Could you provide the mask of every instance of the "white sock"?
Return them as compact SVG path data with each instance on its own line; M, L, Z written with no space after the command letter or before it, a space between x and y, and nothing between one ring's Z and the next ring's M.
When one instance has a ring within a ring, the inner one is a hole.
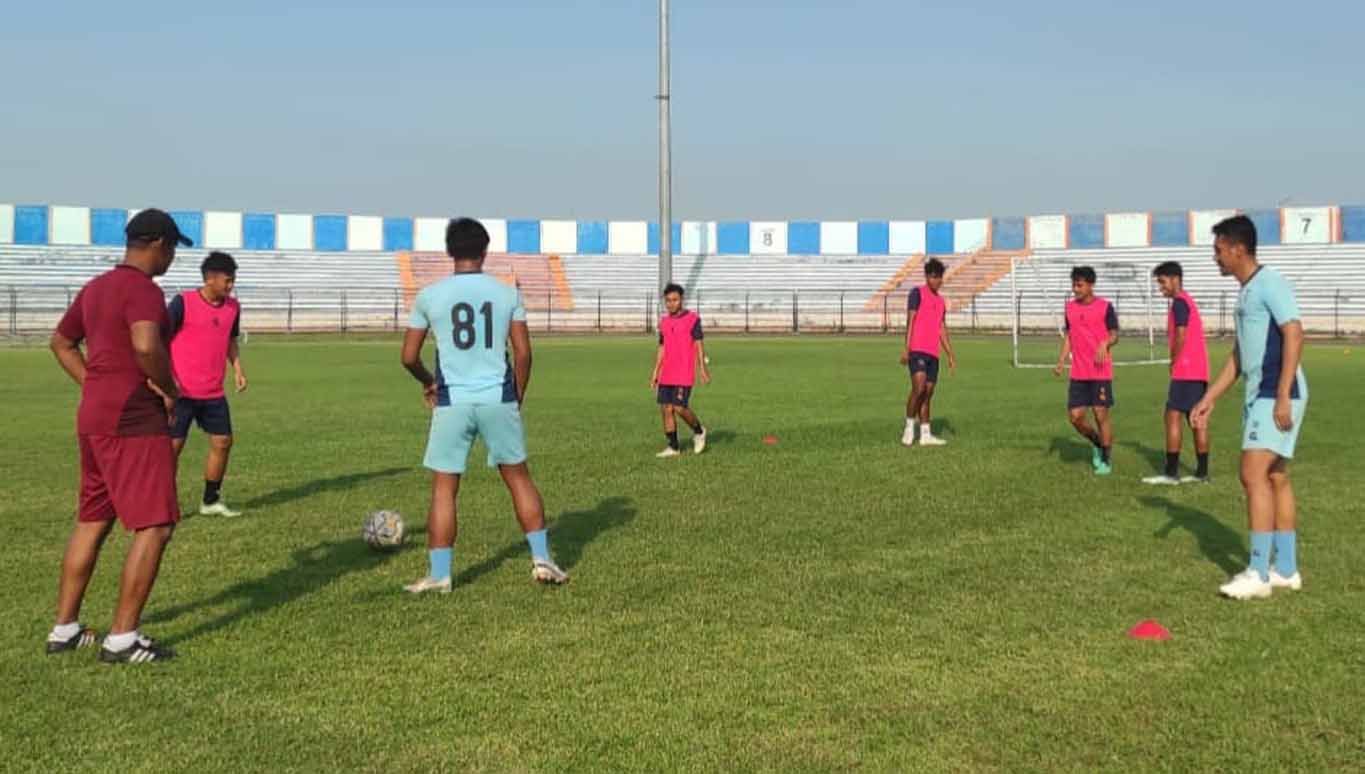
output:
M920 426L921 436L932 436L931 425L930 423L922 423Z
M124 650L133 645L138 639L138 630L117 634L111 633L107 635L104 641L104 648L112 652L116 652Z
M905 421L906 430L913 431L915 424L915 419L907 417Z
M49 636L48 640L53 642L69 640L81 631L83 627L79 622L74 621L66 624L58 624L54 626Z

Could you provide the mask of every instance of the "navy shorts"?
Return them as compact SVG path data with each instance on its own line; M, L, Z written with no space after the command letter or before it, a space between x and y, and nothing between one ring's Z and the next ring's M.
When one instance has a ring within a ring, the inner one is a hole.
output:
M229 406L225 397L209 399L178 398L175 404L175 414L171 429L171 438L182 439L187 437L192 423L197 423L204 432L211 435L226 436L232 435L232 430Z
M1179 380L1171 380L1169 387L1166 405L1167 410L1177 411L1188 415L1194 407L1206 394L1208 385L1207 381Z
M686 408L689 406L690 396L693 388L690 386L681 386L659 385L657 393L657 403L660 405L672 405Z
M1068 400L1068 409L1073 409L1087 407L1112 407L1114 403L1112 380L1071 380L1069 385Z
M939 358L924 353L912 352L909 358L909 370L912 375L916 373L925 373L927 383L936 383L939 375Z

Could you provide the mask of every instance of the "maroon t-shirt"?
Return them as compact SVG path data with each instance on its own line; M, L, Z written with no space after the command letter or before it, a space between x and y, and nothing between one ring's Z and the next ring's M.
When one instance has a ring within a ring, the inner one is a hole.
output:
M133 323L150 321L158 324L164 343L169 331L169 321L162 291L149 276L133 266L122 264L88 282L77 295L55 330L61 335L76 342L84 341L87 371L77 416L77 432L82 435L111 435L130 436L168 434L168 420L162 401L146 384L146 377L140 369L132 346L130 329Z

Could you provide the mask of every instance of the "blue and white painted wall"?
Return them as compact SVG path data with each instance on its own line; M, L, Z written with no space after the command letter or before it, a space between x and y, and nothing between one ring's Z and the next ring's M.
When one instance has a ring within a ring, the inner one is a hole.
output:
M1028 216L943 220L786 221L686 221L672 224L673 249L681 255L734 256L763 255L866 255L961 254L985 249L1012 250L1133 248L1211 244L1210 226L1239 210L1212 210ZM182 229L200 247L229 250L352 252L443 251L445 217L387 217L362 215L170 210ZM659 225L643 221L587 221L481 218L492 236L491 252L521 254L640 256L658 253ZM122 246L124 225L136 209L0 204L0 244L63 246ZM1262 244L1326 244L1340 242L1365 242L1365 206L1298 206L1245 212L1256 222Z

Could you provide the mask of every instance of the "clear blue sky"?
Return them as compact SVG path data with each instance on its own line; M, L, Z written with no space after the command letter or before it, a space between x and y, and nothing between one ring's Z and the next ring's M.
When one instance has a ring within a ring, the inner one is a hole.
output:
M674 0L675 216L681 219L909 218L1274 205L1287 197L1297 203L1365 203L1365 2L1308 3L1195 0L1010 2L887 0L737 2ZM656 214L656 14L654 0L341 3L229 1L225 2L15 2L0 10L0 201L274 211L634 219Z

